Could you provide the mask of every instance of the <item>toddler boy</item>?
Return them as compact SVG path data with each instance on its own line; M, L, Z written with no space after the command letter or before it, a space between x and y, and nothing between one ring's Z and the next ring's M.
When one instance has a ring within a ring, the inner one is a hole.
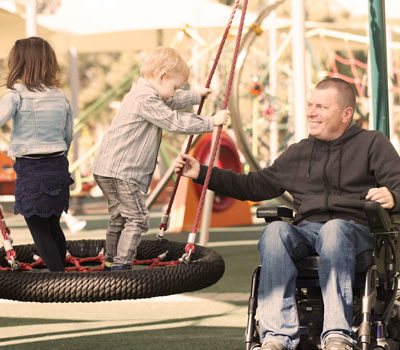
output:
M132 86L130 91L124 96L120 110L112 121L110 129L104 137L95 158L93 169L94 177L107 200L110 217L107 228L106 237L105 270L129 270L137 249L142 233L148 230L149 213L142 194L147 192L155 169L163 129L173 133L192 134L212 132L213 127L227 123L230 115L229 110L221 110L213 116L201 116L180 110L189 106L200 104L201 98L211 93L210 89L202 87L197 90L178 90L189 78L189 67L174 48L160 47L150 51L141 68L141 77Z

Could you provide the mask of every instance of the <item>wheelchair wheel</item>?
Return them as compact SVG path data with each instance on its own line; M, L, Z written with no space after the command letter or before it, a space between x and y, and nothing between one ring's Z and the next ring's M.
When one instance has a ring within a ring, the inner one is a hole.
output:
M400 320L398 319L391 319L388 325L388 332L389 338L394 340L398 342L400 341Z
M251 346L250 349L251 350L260 350L261 349L261 345L259 344L255 344Z

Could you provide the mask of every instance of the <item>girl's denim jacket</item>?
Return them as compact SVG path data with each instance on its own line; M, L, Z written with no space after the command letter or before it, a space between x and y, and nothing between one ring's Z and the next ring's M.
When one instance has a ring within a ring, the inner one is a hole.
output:
M73 126L72 111L68 98L61 90L53 88L47 88L43 91L30 92L23 84L15 84L14 89L9 89L5 95L0 101L0 126L13 119L12 131L8 155L14 157L32 154L45 154L63 151L67 152L70 146L72 140Z

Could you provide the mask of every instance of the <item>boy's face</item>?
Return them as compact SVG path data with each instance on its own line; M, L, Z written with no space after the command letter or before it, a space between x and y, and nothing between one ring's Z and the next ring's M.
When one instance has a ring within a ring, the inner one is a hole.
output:
M162 72L158 77L155 82L153 82L157 91L160 95L163 100L166 100L174 96L176 90L183 86L185 82L184 77L180 74L174 73L170 73Z

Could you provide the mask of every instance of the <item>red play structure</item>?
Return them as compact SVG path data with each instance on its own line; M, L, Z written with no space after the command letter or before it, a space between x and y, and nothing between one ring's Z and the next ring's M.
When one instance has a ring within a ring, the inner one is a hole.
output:
M15 185L16 174L13 168L13 160L9 157L3 152L0 152L0 195L14 195Z

